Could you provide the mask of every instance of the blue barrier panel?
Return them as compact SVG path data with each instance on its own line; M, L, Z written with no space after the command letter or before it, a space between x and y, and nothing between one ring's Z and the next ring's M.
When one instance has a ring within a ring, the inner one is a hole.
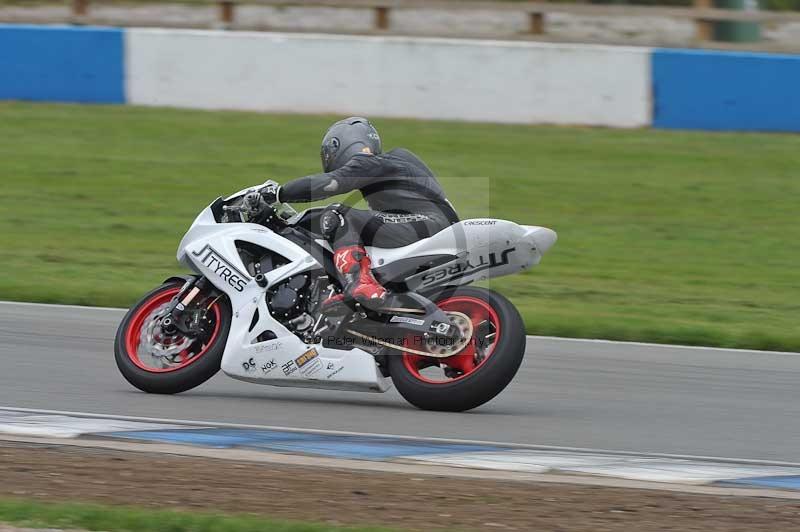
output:
M125 103L124 78L124 56L123 31L118 29L15 25L0 25L0 99L74 102Z
M654 113L653 126L661 128L728 130L800 131L800 56L759 53L744 53L679 50L654 50L653 55Z

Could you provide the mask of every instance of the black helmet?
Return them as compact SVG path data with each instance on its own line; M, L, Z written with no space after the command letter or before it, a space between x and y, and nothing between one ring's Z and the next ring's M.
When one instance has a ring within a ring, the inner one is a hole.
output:
M368 149L370 153L378 155L383 151L380 137L377 131L367 119L362 117L351 117L346 119L338 121L329 128L322 141L321 154L322 165L325 172L330 172L344 166L355 154L364 153Z

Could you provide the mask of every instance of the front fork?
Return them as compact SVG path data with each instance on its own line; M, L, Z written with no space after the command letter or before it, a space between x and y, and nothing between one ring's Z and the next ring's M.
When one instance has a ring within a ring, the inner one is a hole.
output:
M161 323L162 330L169 335L174 335L179 332L188 337L195 337L201 332L200 321L200 313L195 312L190 319L186 320L185 311L197 297L205 291L209 284L206 278L196 276L188 279L177 295L172 300L167 310L167 314Z

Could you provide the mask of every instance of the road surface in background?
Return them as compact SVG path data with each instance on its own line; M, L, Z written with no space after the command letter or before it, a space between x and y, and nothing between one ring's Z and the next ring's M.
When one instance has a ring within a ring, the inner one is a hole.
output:
M0 406L346 431L645 452L800 462L800 355L533 338L529 339L526 358L515 380L498 398L474 411L462 414L425 412L411 407L393 390L386 395L267 387L235 381L220 374L202 387L178 396L151 396L133 389L118 373L113 358L113 337L123 314L117 310L0 303Z

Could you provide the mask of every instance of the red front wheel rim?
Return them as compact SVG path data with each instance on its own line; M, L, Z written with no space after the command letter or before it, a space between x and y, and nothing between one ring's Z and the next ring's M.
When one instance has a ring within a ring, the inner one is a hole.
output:
M468 316L473 326L473 337L464 349L458 354L445 358L437 358L408 353L402 355L405 368L418 380L431 384L448 384L465 378L479 370L494 353L499 342L501 331L499 315L489 303L479 298L468 296L454 296L438 302L437 306L446 312L458 312ZM443 373L443 378L438 375Z
M143 327L149 325L155 314L163 309L180 291L180 287L171 287L150 296L134 313L125 332L125 347L126 353L131 362L142 370L153 373L167 373L177 371L195 363L205 355L214 343L219 333L221 321L220 307L218 302L213 302L208 310L212 313L209 318L213 321L213 327L207 341L197 339L168 360L151 355L144 357L140 354L140 347L142 340ZM188 341L184 338L180 337L182 341ZM161 367L153 364L159 363Z

